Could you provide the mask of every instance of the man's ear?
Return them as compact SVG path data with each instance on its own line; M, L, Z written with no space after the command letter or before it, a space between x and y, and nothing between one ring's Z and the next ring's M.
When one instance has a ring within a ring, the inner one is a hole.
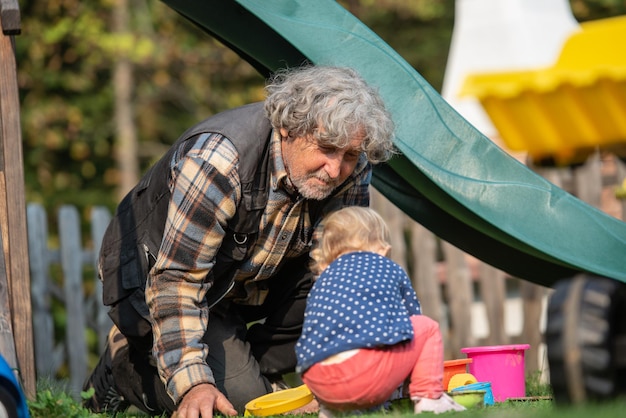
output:
M280 128L279 131L281 135L282 139L287 139L288 137L288 131L284 128Z

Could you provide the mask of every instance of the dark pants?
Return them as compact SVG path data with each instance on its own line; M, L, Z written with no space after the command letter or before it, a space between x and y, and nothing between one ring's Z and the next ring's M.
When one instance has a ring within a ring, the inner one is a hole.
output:
M287 287L287 291L270 292L264 304L258 307L246 307L224 302L212 309L209 318L208 328L203 340L209 347L209 354L206 360L213 372L217 387L242 415L247 402L272 391L271 382L286 373L293 372L296 364L295 343L300 336L306 299L311 282L307 279ZM129 349L119 351L113 360L113 376L119 393L133 405L150 414L171 413L176 407L166 391L151 360L151 340L128 337ZM251 325L248 329L248 323L259 321ZM280 285L279 280L273 285Z

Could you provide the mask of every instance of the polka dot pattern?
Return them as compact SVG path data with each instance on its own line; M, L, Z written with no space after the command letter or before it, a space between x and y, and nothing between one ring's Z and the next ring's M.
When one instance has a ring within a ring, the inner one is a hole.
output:
M318 278L308 296L302 334L296 345L297 371L303 372L314 364L340 352L356 348L363 348L395 344L399 342L412 339L413 331L409 316L421 313L419 302L407 274L398 264L387 258L371 252L354 252L343 255L333 262Z

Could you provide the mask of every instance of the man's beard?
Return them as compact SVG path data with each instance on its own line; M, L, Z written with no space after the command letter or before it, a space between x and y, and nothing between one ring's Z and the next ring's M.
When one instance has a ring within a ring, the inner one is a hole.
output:
M315 200L322 200L328 197L337 186L336 181L332 180L329 176L323 173L313 173L291 179L293 184L301 195L306 199Z

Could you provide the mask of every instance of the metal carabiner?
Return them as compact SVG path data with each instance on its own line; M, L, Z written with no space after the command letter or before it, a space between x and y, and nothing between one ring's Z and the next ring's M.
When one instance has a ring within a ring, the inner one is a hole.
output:
M242 245L246 243L248 239L248 235L246 234L233 233L233 238L236 244L238 245Z

